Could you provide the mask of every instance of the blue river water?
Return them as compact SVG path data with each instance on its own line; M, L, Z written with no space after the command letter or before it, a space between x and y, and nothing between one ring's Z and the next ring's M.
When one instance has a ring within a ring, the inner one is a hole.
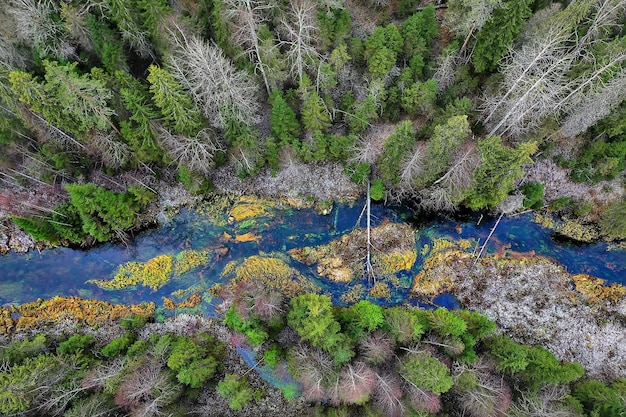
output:
M320 215L309 209L297 210L289 208L276 209L252 222L232 223L216 222L198 212L184 209L172 220L160 227L142 232L128 244L109 243L87 250L60 248L24 254L11 253L0 256L0 304L18 304L55 296L75 296L125 304L152 301L161 306L164 297L177 290L197 286L205 289L220 281L220 274L228 262L263 253L285 252L293 248L323 244L353 230L362 208L362 201L351 205L336 205L330 215ZM520 252L550 258L563 265L570 273L584 273L604 279L611 283L626 284L626 251L618 250L608 251L605 243L577 244L555 239L552 232L533 223L529 214L511 218L503 218L489 242L487 252L501 251ZM185 249L209 250L228 247L227 254L216 259L210 265L193 270L156 291L145 287L111 291L102 289L86 281L91 279L108 280L120 264L130 261L142 262L161 254L175 254ZM485 240L495 222L494 218L474 213L460 219L430 218L427 223L415 222L418 255L423 246L441 237ZM317 276L314 269L292 261L291 265L335 297L335 301L354 284L332 284ZM419 256L413 270L400 273L401 286L385 304L399 304L407 299L412 278L419 269L422 261ZM373 208L374 225L387 221L409 221L409 215L396 209L376 204ZM231 236L252 233L259 240L239 243L225 237L225 233ZM444 296L434 301L446 306L455 307L453 298Z

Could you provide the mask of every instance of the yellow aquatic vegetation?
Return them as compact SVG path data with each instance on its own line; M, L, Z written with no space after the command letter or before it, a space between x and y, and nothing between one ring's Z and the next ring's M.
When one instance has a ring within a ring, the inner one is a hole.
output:
M344 293L340 296L341 301L346 304L354 304L363 299L365 295L366 291L365 286L361 284L356 284L348 291Z
M408 250L410 251L385 253L374 253L372 260L373 264L378 266L378 273L385 275L393 274L402 270L410 270L417 258L417 254L416 250Z
M253 241L254 242L258 242L261 238L262 237L253 233L249 232L242 235L236 235L235 237L235 241L238 242L249 242Z
M182 298L186 297L191 294L195 293L199 293L203 291L204 287L200 285L195 285L185 289L180 289L175 291L170 294L175 297Z
M450 276L439 276L437 277L430 273L426 273L425 271L422 271L416 275L411 290L413 292L431 299L442 293L448 292L452 289L453 281Z
M572 239L582 242L592 242L596 241L599 237L599 232L594 226L588 225L583 224L573 220L565 220L562 224L555 228L556 231L561 234Z
M11 310L6 307L0 307L0 334L9 334L12 330L15 324L12 318Z
M444 239L439 239L434 242L433 249L430 256L424 260L422 270L415 276L411 290L414 293L426 298L431 299L442 293L448 292L452 290L454 286L454 278L458 273L457 269L460 263L473 256L469 253L458 249L461 245L455 242L450 242ZM435 250L435 247L444 248Z
M534 221L544 227L553 230L558 233L571 239L583 242L595 242L599 237L599 231L595 226L582 223L578 221L566 218L561 220L557 219L550 215L535 214Z
M185 300L177 305L176 307L179 308L194 308L198 306L202 303L202 296L198 293L190 295L186 300Z
M433 240L433 241L431 253L434 253L456 247L456 243L450 240L443 238L437 238Z
M290 256L299 261L308 265L317 263L317 273L333 281L346 282L363 277L364 263L367 252L367 233L365 229L357 229L325 245L299 248L289 251ZM371 230L372 253L372 262L375 276L384 276L396 273L401 270L410 269L418 256L415 247L415 234L411 227L405 224L387 222Z
M591 303L607 302L616 303L625 297L626 297L626 287L616 284L606 286L606 281L602 279L593 277L585 274L578 274L571 277L574 282L576 291L580 292Z
M143 263L137 262L128 262L119 266L112 280L104 281L92 279L86 282L94 284L106 290L117 290L140 284L156 291L161 287L169 282L172 274L174 259L171 255L159 255Z
M369 293L372 297L377 298L381 298L390 299L391 297L391 291L389 287L386 283L378 282L370 289Z
M231 209L229 212L229 221L241 222L242 221L254 217L267 214L267 209L276 205L274 202L262 199L252 196L244 196L239 199Z
M166 297L163 297L163 308L167 310L175 310L176 306L175 302L170 298Z
M228 263L221 276L228 276L234 274L235 278L231 281L229 285L235 285L239 282L253 281L262 285L271 290L277 290L289 297L295 296L307 291L314 291L315 287L284 261L278 258L266 256L261 256L255 255L245 259L240 264Z
M533 221L538 224L545 228L550 229L555 229L555 223L554 219L552 215L543 215L537 212L536 211L533 217Z
M70 318L79 321L83 321L91 325L112 321L117 321L130 315L136 315L146 317L153 317L156 305L153 303L146 303L131 305L125 305L113 304L101 301L93 300L88 300L76 297L55 297L48 300L39 300L35 302L24 304L18 307L18 310L21 315L17 322L16 327L22 329L28 329L64 318Z
M178 276L200 266L204 266L208 264L209 260L209 251L188 250L184 250L176 255L176 261L174 269L174 275Z

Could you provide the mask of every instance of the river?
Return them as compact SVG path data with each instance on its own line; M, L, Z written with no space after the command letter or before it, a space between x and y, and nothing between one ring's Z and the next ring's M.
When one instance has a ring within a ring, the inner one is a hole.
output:
M128 244L110 243L86 250L61 247L40 252L32 251L26 254L11 253L0 256L0 304L18 304L55 296L75 296L125 304L152 301L162 306L164 296L170 296L174 291L194 286L205 289L220 281L220 275L227 262L262 253L283 252L297 247L323 244L353 229L362 209L362 202L351 204L336 205L330 215L321 215L310 209L277 208L251 221L227 223L224 218L217 221L196 211L184 209L170 221L157 228L142 232ZM502 219L487 247L487 252L506 250L550 258L563 265L571 273L584 273L604 279L611 283L626 284L626 251L620 250L607 251L606 243L578 244L556 239L552 232L534 223L530 214ZM121 290L104 290L86 281L91 279L108 280L120 264L131 261L143 262L162 254L175 254L185 249L208 250L225 247L229 249L227 254L206 266L190 271L156 291L142 286ZM399 274L401 285L384 304L397 304L406 301L412 278L421 266L420 249L440 237L484 240L495 222L494 218L473 213L454 220L438 217L430 218L427 223L413 222L416 228L418 259L411 271L404 271ZM319 278L313 269L291 260L291 265L324 289L335 296L335 300L353 284L333 284ZM387 221L409 221L409 215L397 209L374 204L373 209L374 225ZM247 242L237 242L224 237L247 234L256 238ZM451 300L444 297L441 302L452 307ZM210 304L203 309L209 314L212 310Z

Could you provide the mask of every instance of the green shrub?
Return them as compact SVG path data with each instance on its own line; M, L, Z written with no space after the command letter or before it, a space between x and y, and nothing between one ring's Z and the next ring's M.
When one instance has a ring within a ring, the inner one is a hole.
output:
M537 182L531 182L523 184L520 188L521 192L524 194L525 198L523 202L523 207L537 209L541 208L542 204L542 200L544 193L544 184Z
M240 411L251 401L258 398L260 396L260 392L252 389L249 384L247 379L244 377L239 375L227 374L222 381L218 384L217 389L218 393L224 398L229 399L229 406L231 409Z
M58 346L57 351L60 354L70 354L75 353L79 351L84 350L91 346L94 342L93 336L89 335L83 335L75 334L67 340L63 342Z
M274 343L265 351L264 355L264 359L265 363L271 367L275 367L283 355L282 347L278 344Z
M612 239L626 238L626 200L621 200L619 201L615 201L611 203L601 212L599 222L600 227L603 234Z
M570 197L559 197L557 198L551 202L549 207L551 211L558 211L562 210L572 203L573 199Z
M101 353L106 357L111 358L119 355L125 352L131 345L134 341L134 337L132 333L127 332L121 337L113 340L101 349Z

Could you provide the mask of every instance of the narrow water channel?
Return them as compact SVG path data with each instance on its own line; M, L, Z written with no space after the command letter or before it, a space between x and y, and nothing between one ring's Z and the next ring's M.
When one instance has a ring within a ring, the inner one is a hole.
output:
M156 229L143 232L128 245L108 243L88 250L61 248L24 254L11 253L0 256L0 304L18 304L55 296L75 296L119 303L133 303L153 301L161 305L164 297L176 290L197 286L205 289L220 281L220 273L228 262L263 253L282 252L298 247L323 244L353 229L362 209L361 202L350 205L337 205L329 215L319 215L314 210L277 209L251 221L228 224L224 219L213 221L198 212L184 209L172 220ZM532 222L530 215L502 219L488 246L488 251L512 251L550 258L563 265L570 273L583 273L626 285L626 251L620 250L607 251L606 243L576 244L554 239L552 232ZM228 247L228 253L205 267L193 270L156 291L145 287L120 290L103 290L86 281L91 279L108 280L120 264L131 261L143 262L162 254L175 254L185 249L207 250ZM440 237L485 240L496 219L475 213L458 220L432 218L426 223L415 223L418 255L423 246ZM291 265L329 292L337 296L349 289L349 284L333 284L319 278L314 269L292 261ZM395 304L403 302L407 297L412 278L422 265L420 256L412 270L400 273L401 286L386 303ZM398 210L377 204L373 209L374 225L387 221L404 221L408 216ZM246 234L255 237L250 242L236 242L225 237Z

